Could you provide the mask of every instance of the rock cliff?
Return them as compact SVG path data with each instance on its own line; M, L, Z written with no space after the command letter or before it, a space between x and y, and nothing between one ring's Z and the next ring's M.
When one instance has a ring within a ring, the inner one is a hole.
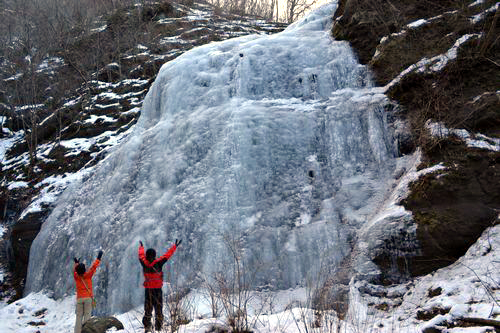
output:
M423 153L422 167L443 163L447 171L427 175L412 183L410 196L403 201L405 208L412 211L417 225L417 235L421 248L420 255L409 258L397 258L399 271L407 269L412 276L424 275L453 262L467 251L484 229L499 222L498 213L500 206L500 153L497 149L479 149L459 135L438 135L432 133L433 124L442 124L444 128L466 130L474 139L485 135L491 143L498 142L500 131L500 108L499 79L500 51L498 17L498 3L494 1L442 1L436 2L415 0L395 1L342 0L336 14L332 32L336 39L348 40L356 51L361 62L370 66L376 83L385 87L387 95L400 105L399 115L408 125L412 135L400 143L401 152L407 153L420 148ZM374 258L385 273L384 283L392 283L395 277L389 274L391 259L389 254L382 251Z

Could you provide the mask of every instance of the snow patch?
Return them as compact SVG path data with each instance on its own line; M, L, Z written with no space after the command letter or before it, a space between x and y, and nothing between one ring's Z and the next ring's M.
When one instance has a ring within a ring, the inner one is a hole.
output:
M426 126L434 137L441 138L445 138L449 136L453 135L465 141L468 147L489 150L498 152L500 150L500 139L488 137L482 134L478 134L472 135L467 130L463 129L448 129L443 123L435 122L429 119L426 123Z
M16 74L8 78L4 79L4 83L5 82L15 81L21 78L24 74L25 73L20 73Z
M24 188L28 187L28 183L24 181L13 181L15 182L11 182L8 187L8 190L12 190L18 188Z
M99 121L99 122L106 123L113 123L117 121L115 118L103 115L99 116L94 115L90 115L90 118L85 120L84 123L89 124L94 124Z
M30 204L22 213L19 219L23 219L26 215L43 211L47 207L53 204L68 185L75 181L83 178L90 172L91 168L87 168L75 173L67 173L63 175L57 175L46 178L41 182L36 185L36 187L43 187L39 194L34 198Z
M64 66L64 59L59 57L49 57L51 58L44 59L40 65L39 64L37 72L42 73L40 72L45 72L52 71L60 67Z
M428 23L428 21L424 19L420 19L418 20L408 24L407 25L408 28L415 28L419 27Z
M11 148L14 144L22 139L24 135L24 131L18 131L13 135L7 138L1 139L0 140L0 162L4 165L8 164L7 163L6 159L5 161L7 151Z
M478 5L484 3L484 0L477 0L472 3L468 5L470 6L468 7L473 7Z
M458 50L461 45L470 39L477 38L481 38L482 34L468 34L459 38L449 50L444 54L438 55L429 59L425 57L415 64L408 67L389 83L384 87L386 91L396 84L400 82L402 78L409 74L413 72L428 73L441 71L447 64L451 60L455 59L457 56Z
M90 31L94 33L101 32L105 31L107 29L107 25L105 24L101 26L93 29Z
M15 112L20 112L32 110L40 110L46 107L44 104L31 104L33 105L29 105L15 106Z
M494 13L498 11L500 6L500 2L498 2L492 6L484 11L478 14L473 16L470 18L468 19L474 24L476 24L480 22L484 19L484 17L490 13Z

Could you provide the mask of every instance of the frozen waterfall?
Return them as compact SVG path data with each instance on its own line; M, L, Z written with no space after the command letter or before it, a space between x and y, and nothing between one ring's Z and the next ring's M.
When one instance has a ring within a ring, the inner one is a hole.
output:
M337 4L330 4L317 10L279 34L268 36L249 36L197 47L163 66L144 103L141 117L128 139L119 146L84 179L68 188L43 226L31 249L27 291L52 290L56 297L73 293L72 258L80 255L89 265L100 246L104 251L103 264L94 278L95 288L100 304L106 304L106 312L126 310L143 302L142 273L137 258L138 240L163 253L175 238L183 238L183 243L175 255L173 268L182 284L196 284L201 277L227 270L231 261L229 246L236 243L246 270L253 273L253 287L268 285L281 289L302 285L323 267L335 268L350 251L357 229L367 221L381 205L389 188L396 152L383 109L386 100L383 94L367 93L370 83L366 69L358 63L347 43L332 40L330 36L331 20Z

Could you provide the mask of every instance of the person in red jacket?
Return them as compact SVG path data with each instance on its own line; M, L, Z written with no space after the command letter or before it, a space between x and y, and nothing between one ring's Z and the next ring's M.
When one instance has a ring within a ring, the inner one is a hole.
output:
M103 251L99 251L98 255L87 272L85 268L85 265L76 258L74 258L74 267L73 274L76 285L77 300L76 307L76 320L74 332L79 333L81 332L83 324L90 318L91 314L93 297L93 293L92 278L98 266L99 266Z
M152 311L155 310L155 328L157 331L161 330L163 323L163 314L162 310L163 304L163 295L162 291L163 279L163 274L162 270L163 266L174 253L183 240L176 240L175 243L165 254L158 258L156 258L156 251L151 248L144 252L144 247L141 240L138 253L139 260L143 268L145 293L144 312L144 316L142 321L146 332L151 330L152 324L151 326Z

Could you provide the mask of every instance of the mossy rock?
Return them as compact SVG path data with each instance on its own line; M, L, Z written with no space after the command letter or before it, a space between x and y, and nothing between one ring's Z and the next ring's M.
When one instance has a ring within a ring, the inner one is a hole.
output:
M500 153L461 148L459 154L459 147L449 146L433 154L443 155L448 159L450 167L439 173L426 175L410 185L411 192L407 199L402 202L405 208L412 211L417 225L417 237L422 250L422 255L413 258L409 258L412 275L420 275L429 273L436 269L450 264L463 255L482 233L486 228L498 222L497 217L500 206L500 168L498 162L500 158Z

